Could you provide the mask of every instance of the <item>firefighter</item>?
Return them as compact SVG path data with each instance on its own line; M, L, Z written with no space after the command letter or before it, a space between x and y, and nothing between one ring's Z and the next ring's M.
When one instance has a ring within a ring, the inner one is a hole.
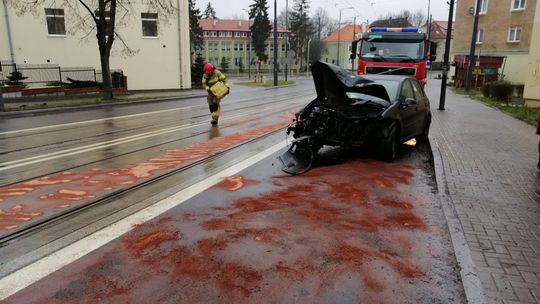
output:
M207 100L209 108L211 115L211 122L213 125L217 125L221 110L220 103L224 95L219 98L212 93L211 89L216 83L221 82L227 87L227 92L225 95L229 93L230 89L226 81L226 77L223 73L218 70L210 63L206 63L203 67L204 74L202 80L202 84L204 88L208 93Z

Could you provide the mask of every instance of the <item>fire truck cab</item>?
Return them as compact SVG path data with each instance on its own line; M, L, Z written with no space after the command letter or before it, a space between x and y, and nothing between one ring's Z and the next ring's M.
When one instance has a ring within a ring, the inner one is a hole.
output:
M352 52L351 57L354 60L358 54L358 68L357 73L360 75L371 74L406 75L414 77L418 79L423 86L426 82L426 67L428 56L428 48L429 44L425 33L421 33L417 28L384 28L372 27L369 32L363 33L360 39L353 41L351 48Z

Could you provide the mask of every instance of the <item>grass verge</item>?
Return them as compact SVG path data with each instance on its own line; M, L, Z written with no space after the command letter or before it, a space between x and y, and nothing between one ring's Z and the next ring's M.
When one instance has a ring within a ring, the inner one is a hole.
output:
M522 100L515 101L506 103L484 96L476 91L472 91L468 92L462 88L452 88L456 94L467 95L472 99L477 100L491 107L496 108L505 113L515 118L530 124L535 125L538 115L540 115L540 108L532 108L524 106Z

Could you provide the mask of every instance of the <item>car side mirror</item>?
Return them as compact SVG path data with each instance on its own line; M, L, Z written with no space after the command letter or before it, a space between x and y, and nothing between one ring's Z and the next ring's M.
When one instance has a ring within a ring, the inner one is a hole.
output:
M411 98L407 98L401 102L401 107L407 107L412 105L416 105L417 103L417 101L415 99Z

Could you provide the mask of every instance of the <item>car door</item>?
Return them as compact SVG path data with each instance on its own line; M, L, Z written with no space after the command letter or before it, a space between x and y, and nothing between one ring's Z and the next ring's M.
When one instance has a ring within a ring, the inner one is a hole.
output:
M414 136L415 126L415 118L417 114L417 108L415 104L409 105L404 104L407 99L415 99L414 91L410 81L407 79L405 79L401 87L399 98L401 104L399 109L402 122L402 138L408 138Z
M410 79L417 104L417 112L415 116L414 123L414 134L417 135L422 133L426 119L426 116L429 111L429 101L422 88L419 82L415 79Z

